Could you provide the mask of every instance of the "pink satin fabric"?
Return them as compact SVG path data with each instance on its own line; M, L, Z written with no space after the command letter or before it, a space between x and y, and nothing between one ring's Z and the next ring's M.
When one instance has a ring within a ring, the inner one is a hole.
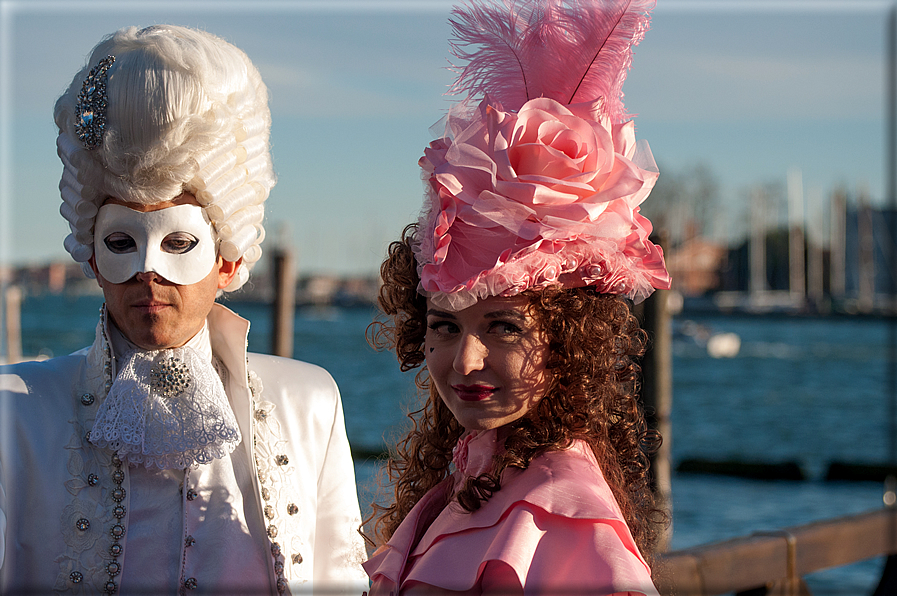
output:
M461 479L458 472L427 493L413 509L389 542L363 565L373 581L370 596L425 593L434 587L469 594L507 593L514 594L555 594L560 593L657 595L648 566L637 549L616 502L587 444L578 441L568 450L545 453L532 461L527 470L509 470L504 474L502 486L479 510L468 514L454 501L445 506L449 489ZM494 430L476 436L468 444L470 461L483 461L482 453L495 447Z

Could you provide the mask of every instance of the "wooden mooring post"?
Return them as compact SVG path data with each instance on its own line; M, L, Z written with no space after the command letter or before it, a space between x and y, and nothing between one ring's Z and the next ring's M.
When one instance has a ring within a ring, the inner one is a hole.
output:
M642 370L642 384L641 397L649 429L659 432L663 440L658 450L651 458L652 485L657 503L660 508L671 513L671 455L672 427L670 421L672 406L672 342L671 319L669 308L669 290L657 290L644 302L635 308L635 313L649 337L649 346L641 364ZM672 532L672 524L670 524L660 542L659 547L661 551L667 549Z
M3 285L3 339L2 343L5 347L5 362L10 363L19 362L22 358L21 321L22 290L18 285Z
M273 270L274 290L272 337L271 354L288 358L293 358L294 317L295 311L295 277L292 254L290 249L279 247L274 250L273 259Z

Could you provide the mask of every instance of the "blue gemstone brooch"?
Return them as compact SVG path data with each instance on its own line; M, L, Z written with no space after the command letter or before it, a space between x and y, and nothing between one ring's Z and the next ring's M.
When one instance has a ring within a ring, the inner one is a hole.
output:
M110 55L100 61L89 73L83 84L78 96L75 113L76 119L74 126L76 134L86 149L91 150L95 149L101 145L106 126L107 97L106 93L107 71L115 61L115 57Z
M192 378L188 368L183 361L175 357L160 356L156 357L150 372L150 385L158 394L165 398L172 398L181 395L192 386Z

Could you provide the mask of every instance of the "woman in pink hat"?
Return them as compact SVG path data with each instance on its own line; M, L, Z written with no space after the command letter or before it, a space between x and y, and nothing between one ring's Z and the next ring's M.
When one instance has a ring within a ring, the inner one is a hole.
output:
M468 95L446 115L444 136L431 143L420 162L428 188L420 221L407 227L401 240L393 243L381 268L380 304L388 319L373 326L374 343L394 349L403 371L419 367L418 385L428 397L388 466L396 498L389 507L376 506L372 541L378 548L365 567L373 583L371 594L463 593L656 594L647 561L666 515L656 507L649 487L647 454L660 438L648 432L638 398L639 359L647 340L630 310L630 303L671 285L660 248L650 242L651 224L637 211L659 176L647 144L635 140L634 125L624 112L621 89L635 46L647 30L651 3L643 0L531 0L496 4L485 2L454 9L455 54L465 62L454 90Z

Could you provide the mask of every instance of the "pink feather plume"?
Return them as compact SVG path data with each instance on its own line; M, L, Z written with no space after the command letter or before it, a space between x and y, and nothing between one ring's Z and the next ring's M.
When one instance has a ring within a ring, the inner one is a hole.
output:
M505 110L516 111L528 100L543 96L565 104L582 103L604 98L604 110L613 122L619 122L627 118L623 104L622 86L631 64L633 47L641 41L649 24L649 14L656 0L506 0L500 4L494 0L486 0L453 9L451 22L455 37L451 43L453 54L468 63L458 68L459 76L451 91L477 97L487 95L500 102Z

